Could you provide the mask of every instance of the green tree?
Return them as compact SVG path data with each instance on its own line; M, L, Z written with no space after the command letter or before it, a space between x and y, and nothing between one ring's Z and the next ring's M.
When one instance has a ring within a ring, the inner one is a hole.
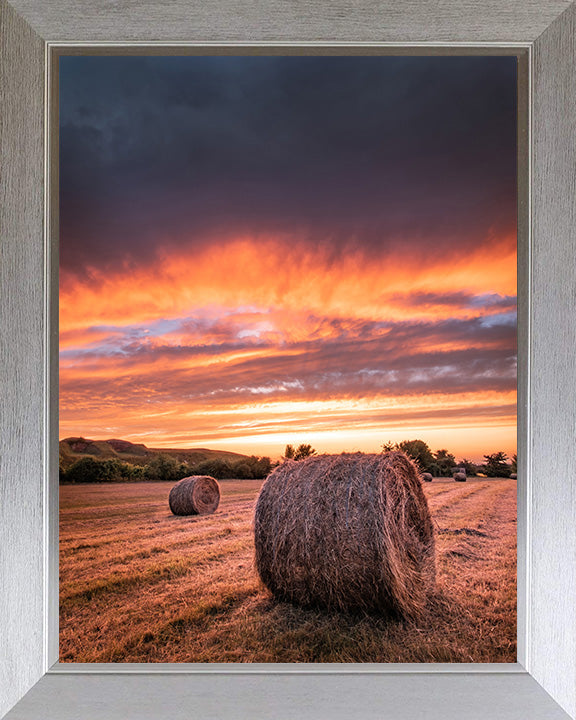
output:
M435 460L431 450L427 444L421 440L418 439L414 440L407 440L399 442L397 447L409 456L416 461L422 471L428 472L430 467L435 464Z
M306 458L316 454L316 450L312 448L311 444L300 444L295 451L294 456L294 460L298 461Z
M65 478L67 482L78 483L91 483L102 482L108 479L108 473L103 463L98 461L91 457L85 457L78 460L71 465L66 472Z
M188 468L190 475L207 475L219 479L227 479L235 477L235 469L233 465L221 458L216 457L207 459L195 465ZM241 465L246 461L240 461Z
M295 450L293 446L294 445L288 444L285 449L284 456L285 459L294 459L295 451Z
M265 478L271 471L271 461L269 457L264 456L259 458L253 467L254 478Z
M171 456L163 454L159 454L152 459L146 466L146 474L149 479L163 481L173 481L178 480L185 476L187 472L187 468L175 458Z
M112 481L134 480L143 478L143 468L121 460L115 458L102 461L103 471L107 480Z
M297 461L301 460L312 455L317 454L310 444L301 444L296 447L290 444L286 446L284 454L284 459L293 459Z
M484 467L485 472L488 477L509 477L511 471L510 467L507 463L507 455L503 452L497 452L489 455L484 455L484 459L486 460Z
M103 478L107 481L118 481L130 479L132 478L132 465L114 458L101 461L101 471Z
M252 467L248 462L244 462L240 461L233 466L233 470L235 478L244 479L250 479L254 477Z
M126 474L126 479L135 481L140 480L146 480L146 467L139 465L133 465L125 462L126 468L125 470Z
M454 455L450 453L445 449L439 449L435 454L435 458L436 464L442 477L451 475L452 469L456 466L455 457Z

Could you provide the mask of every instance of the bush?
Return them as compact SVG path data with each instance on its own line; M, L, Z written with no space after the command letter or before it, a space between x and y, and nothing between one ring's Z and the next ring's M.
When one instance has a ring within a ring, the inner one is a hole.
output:
M167 455L161 454L152 459L144 468L145 477L151 480L164 481L177 481L187 476L188 472L188 468L184 463L180 463L176 458Z
M260 457L252 456L246 460L242 460L237 463L232 465L233 476L239 478L246 478L263 479L270 473L271 467L271 462L269 457Z
M64 477L65 481L73 483L93 483L106 481L108 478L108 472L106 467L104 467L104 463L98 461L91 457L86 457L80 459L72 464L65 473Z
M234 467L234 472L236 477L240 479L250 479L254 477L253 472L251 467L248 463L244 462L238 462Z
M85 457L74 462L66 471L61 464L59 474L60 482L86 483L125 481L145 479L144 468L127 463L117 459L97 460L91 457Z
M187 469L189 475L207 475L219 479L229 479L233 478L246 479L263 479L268 475L271 469L271 462L269 457L260 457L252 456L235 462L231 462L220 458L210 458L193 465L189 465Z
M191 475L208 475L218 479L240 478L245 479L263 479L271 472L271 462L269 457L260 457L254 456L234 462L230 462L218 457L207 459L196 464L181 463L173 457L162 454L155 457L145 466L135 465L116 459L98 460L90 456L82 458L72 464L67 471L60 462L59 473L59 482L84 483L127 481L163 481L174 482Z
M220 458L210 458L196 464L188 466L188 471L190 475L207 475L219 479L225 479L234 477L234 472L230 463Z
M447 451L446 449L440 449L435 454L435 460L438 467L440 476L447 477L451 475L454 467L456 467L455 456Z
M266 478L271 471L272 465L270 458L266 456L262 456L264 457L257 458L253 466L254 477L259 479Z
M486 462L483 469L485 473L488 477L509 477L511 470L510 465L506 464L507 456L504 452L499 452L489 455L483 455Z

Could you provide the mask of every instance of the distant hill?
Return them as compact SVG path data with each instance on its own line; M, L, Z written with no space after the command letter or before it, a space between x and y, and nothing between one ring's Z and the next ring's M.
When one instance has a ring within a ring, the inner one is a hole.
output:
M70 437L59 441L59 448L61 464L67 469L71 464L83 457L89 456L103 460L115 458L136 465L145 465L157 455L165 455L173 457L181 462L198 463L204 460L218 458L236 462L249 456L232 452L199 448L183 449L149 448L145 445L140 443L136 444L122 439L96 440L80 437Z

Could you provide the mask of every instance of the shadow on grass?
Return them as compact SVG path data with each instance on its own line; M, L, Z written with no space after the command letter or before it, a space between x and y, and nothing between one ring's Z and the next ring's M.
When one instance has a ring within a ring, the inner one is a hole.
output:
M471 643L470 614L464 606L438 591L431 598L425 613L417 622L385 617L376 613L356 613L330 612L312 608L302 608L267 597L260 598L252 607L252 612L260 618L258 630L259 640L267 645L274 662L293 662L328 663L340 662L359 663L378 663L477 662L468 650Z

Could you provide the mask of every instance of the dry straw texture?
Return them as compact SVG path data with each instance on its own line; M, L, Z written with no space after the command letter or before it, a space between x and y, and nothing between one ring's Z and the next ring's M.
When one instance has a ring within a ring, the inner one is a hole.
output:
M176 515L206 515L215 512L219 504L220 498L220 491L218 483L215 479L209 476L192 476L180 480L171 490L169 496L169 503L172 513Z
M425 472L421 474L421 479L425 482L431 482L433 479L433 477L431 473Z
M454 480L458 482L465 482L466 480L466 474L463 472L458 472L453 475Z
M414 618L422 614L435 581L434 533L427 502L414 463L401 451L385 454L361 454L323 455L296 462L286 461L273 471L262 487L256 506L255 519L256 566L262 581L278 599L306 606L316 606L345 611L376 611L392 617Z

